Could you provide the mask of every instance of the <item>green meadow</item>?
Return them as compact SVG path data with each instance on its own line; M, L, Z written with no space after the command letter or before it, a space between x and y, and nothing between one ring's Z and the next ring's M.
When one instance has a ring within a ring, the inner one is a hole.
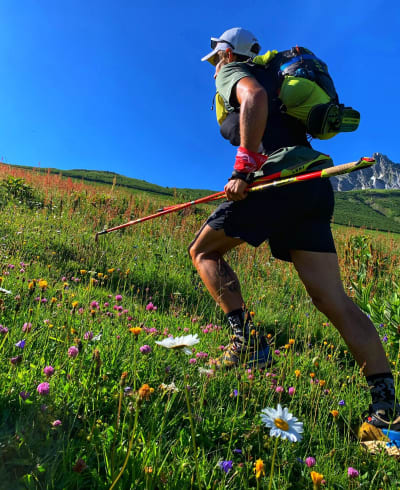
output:
M273 259L266 244L256 249L244 245L230 253L229 261L240 277L247 305L270 344L275 363L267 370L241 368L227 372L209 370L208 361L218 356L230 339L223 315L204 288L188 257L187 246L213 207L203 205L102 236L95 243L95 232L150 214L162 206L180 202L190 191L162 192L118 186L115 174L107 181L91 183L82 178L1 165L0 174L1 231L0 236L0 489L246 489L250 488L313 489L311 471L323 475L313 488L340 489L400 489L399 462L384 453L370 454L357 441L357 428L370 400L366 381L337 332L314 307L290 264ZM367 231L361 227L369 200L351 195L340 197L343 220L335 218L334 232L346 291L371 317L381 336L399 387L400 269L400 234ZM303 438L295 443L272 436L260 417L262 409L275 407L284 405L304 426ZM199 339L189 354L155 344L170 336L197 335ZM396 225L397 209L386 196L376 211ZM352 213L354 202L344 203L351 198L359 203L358 227L341 226ZM374 225L370 228L400 231ZM358 471L349 477L349 467Z

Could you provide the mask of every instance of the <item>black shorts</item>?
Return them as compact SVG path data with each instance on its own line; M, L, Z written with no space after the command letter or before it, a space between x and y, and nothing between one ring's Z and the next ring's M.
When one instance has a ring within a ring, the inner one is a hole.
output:
M270 188L263 191L250 192L244 200L238 201L228 201L221 204L205 223L215 230L223 229L227 236L239 238L255 247L268 239L273 256L282 260L291 261L290 249L320 252L336 253L330 225L334 207L334 196L331 184L328 179L322 179L292 184L279 188Z

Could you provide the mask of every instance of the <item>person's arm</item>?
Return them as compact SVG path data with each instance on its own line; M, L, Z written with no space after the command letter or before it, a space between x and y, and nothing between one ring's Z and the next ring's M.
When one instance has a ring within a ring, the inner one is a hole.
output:
M257 152L261 142L266 126L268 114L268 97L264 88L259 84L255 78L249 77L244 77L237 82L236 89L236 97L240 105L240 130L241 142L235 164L235 170L240 173L246 174L257 169ZM236 178L229 181L226 185L224 189L229 200L240 200L245 198L247 194L245 191L248 185L248 183L240 178Z

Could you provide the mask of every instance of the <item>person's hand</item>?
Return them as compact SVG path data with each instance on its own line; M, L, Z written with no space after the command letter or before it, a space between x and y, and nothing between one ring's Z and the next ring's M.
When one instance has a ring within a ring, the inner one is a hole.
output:
M246 190L248 186L247 182L241 179L233 179L228 182L225 186L224 190L226 194L228 200L235 201L243 200L248 195Z

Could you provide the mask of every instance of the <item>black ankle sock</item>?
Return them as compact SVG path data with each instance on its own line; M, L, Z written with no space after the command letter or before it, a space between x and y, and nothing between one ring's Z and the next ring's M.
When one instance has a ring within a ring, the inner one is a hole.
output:
M369 376L366 376L366 379L371 392L372 402L373 405L384 403L394 407L396 397L393 376L390 372L388 373L381 373Z
M238 327L243 328L244 324L244 310L241 308L232 311L226 314L226 317L230 326L233 327Z

